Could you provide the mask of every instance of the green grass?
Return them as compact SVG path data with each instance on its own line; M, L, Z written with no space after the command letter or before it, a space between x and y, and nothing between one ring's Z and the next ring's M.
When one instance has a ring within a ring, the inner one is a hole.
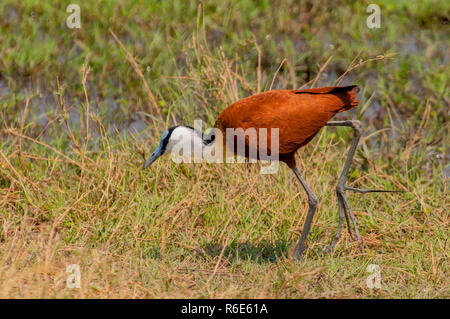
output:
M0 296L7 298L63 297L134 298L194 297L246 298L448 298L450 294L448 260L448 161L449 53L448 3L444 1L380 1L382 29L368 29L366 7L371 2L297 1L203 1L203 6L183 1L130 2L126 1L80 2L82 29L69 29L65 26L67 1L3 1L0 6L0 85ZM327 128L297 154L299 169L320 200L303 262L294 262L291 256L306 215L308 200L291 172L284 165L276 175L259 175L259 165L177 164L164 157L146 171L140 170L145 157L151 153L165 128L176 123L190 124L199 117L211 126L221 110L238 99L267 89L299 88L313 80L331 55L332 59L317 79L316 86L333 85L356 57L355 63L382 56L353 70L344 77L342 84L357 84L362 87L360 108L338 116L362 120L365 132L349 175L349 186L406 190L401 194L349 194L366 251L362 255L344 227L343 235L334 252L324 256L320 251L330 243L337 227L337 201L334 191L352 134L348 128ZM81 265L81 289L68 289L66 284L68 264ZM370 289L366 284L370 263L381 267L381 289ZM143 72L142 79L110 31L115 33ZM145 125L137 134L131 128Z

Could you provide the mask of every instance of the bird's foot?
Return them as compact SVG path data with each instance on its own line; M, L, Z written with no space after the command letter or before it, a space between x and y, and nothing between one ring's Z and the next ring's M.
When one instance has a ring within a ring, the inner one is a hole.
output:
M345 217L349 234L354 240L354 236L351 230L350 221L352 221L356 238L360 251L363 252L363 249L360 236L355 217L351 208L345 195L345 191L350 189L345 186L338 186L336 190L338 200L339 208L339 219L337 232L332 242L324 251L324 253L328 253L332 251L340 238L343 220L343 217Z
M352 239L355 239L355 236L360 250L362 254L364 251L361 241L361 239L355 217L347 199L345 195L345 191L352 191L357 192L363 194L379 192L388 192L393 193L402 192L404 191L392 190L385 190L363 189L355 188L340 184L336 190L338 200L339 208L339 219L337 232L332 242L324 251L324 253L328 253L332 251L340 238L343 220L344 216L345 217L349 233ZM354 231L354 236L351 230L350 221L351 220L353 225Z

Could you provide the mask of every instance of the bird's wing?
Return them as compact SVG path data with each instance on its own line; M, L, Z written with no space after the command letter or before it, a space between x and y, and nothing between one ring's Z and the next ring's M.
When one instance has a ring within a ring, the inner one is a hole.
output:
M317 133L336 113L355 107L359 102L355 100L356 94L353 90L355 86L349 87L328 87L304 90L277 90L260 93L243 99L231 105L219 115L216 125L224 131L224 128L241 128L245 130L249 128L267 128L269 132L267 146L270 147L271 128L279 128L279 154L286 154L294 152L300 147L308 143Z

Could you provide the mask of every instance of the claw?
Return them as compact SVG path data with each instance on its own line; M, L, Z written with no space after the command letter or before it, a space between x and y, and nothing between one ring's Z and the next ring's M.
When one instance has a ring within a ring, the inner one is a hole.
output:
M344 199L343 198L345 196L342 196L342 204L344 213L344 216L346 220L347 228L349 234L351 238L352 239L354 240L355 238L351 230L349 214L347 207L344 203Z
M360 252L362 253L364 252L363 247L361 242L361 238L359 232L355 217L345 196L341 197L343 198L344 206L350 216L351 219L353 224L357 242L359 247ZM350 228L349 226L349 230L350 232Z

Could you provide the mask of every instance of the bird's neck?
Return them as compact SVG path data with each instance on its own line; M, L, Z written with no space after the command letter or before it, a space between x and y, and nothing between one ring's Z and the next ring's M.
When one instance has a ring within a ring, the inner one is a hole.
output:
M223 135L221 131L216 128L212 130L204 133L193 129L191 137L192 154L198 158L200 151L201 153L202 161L213 162L219 162L223 161L225 151L223 141Z

